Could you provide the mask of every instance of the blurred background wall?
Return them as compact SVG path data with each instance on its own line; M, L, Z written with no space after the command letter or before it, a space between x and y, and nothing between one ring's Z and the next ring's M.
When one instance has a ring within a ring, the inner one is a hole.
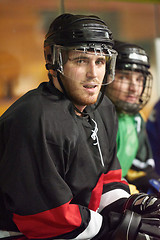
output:
M119 40L133 42L138 44L144 48L150 57L151 67L151 71L154 77L154 81L151 99L143 111L145 116L147 117L152 107L160 96L160 0L124 1L94 0L10 0L0 0L0 80L0 115L19 97L29 90L38 86L41 81L48 81L43 52L43 45L44 37L49 25L55 17L64 12L84 14L94 14L99 16L106 22L113 33L113 37Z

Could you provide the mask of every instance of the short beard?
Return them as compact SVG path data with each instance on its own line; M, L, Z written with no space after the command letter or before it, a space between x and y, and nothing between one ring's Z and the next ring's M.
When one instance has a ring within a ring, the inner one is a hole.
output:
M81 97L78 97L71 94L69 94L70 98L70 99L75 105L80 106L86 106L94 104L97 102L98 96L96 98L95 96L93 100L89 98L89 99Z

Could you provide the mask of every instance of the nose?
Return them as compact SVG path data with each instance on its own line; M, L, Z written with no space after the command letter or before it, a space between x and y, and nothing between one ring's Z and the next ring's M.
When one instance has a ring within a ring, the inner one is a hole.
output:
M86 75L88 79L89 78L96 78L97 76L96 68L96 64L93 62L91 62L88 66Z
M138 84L137 83L136 78L135 78L132 76L130 80L129 87L130 91L136 92L138 88Z

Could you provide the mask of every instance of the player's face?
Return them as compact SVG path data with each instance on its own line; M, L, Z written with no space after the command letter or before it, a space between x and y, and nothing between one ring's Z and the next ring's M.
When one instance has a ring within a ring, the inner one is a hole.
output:
M124 71L116 71L115 80L114 82L113 80L112 87L113 93L115 97L118 96L118 99L129 103L139 103L139 99L143 90L144 80L145 80L143 74L139 72L128 71Z
M92 53L86 53L78 51L70 51L68 55L68 59L64 66L64 74L62 78L63 84L65 88L72 101L79 110L82 111L85 107L86 105L90 105L95 103L97 100L104 77L106 68L106 61L105 56L100 55L96 55L91 52Z

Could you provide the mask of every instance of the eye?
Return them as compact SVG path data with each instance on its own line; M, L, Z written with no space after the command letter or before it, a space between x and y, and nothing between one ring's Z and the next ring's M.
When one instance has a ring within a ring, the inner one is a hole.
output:
M124 75L120 75L117 77L121 80L125 81L126 79L126 81L129 80L128 76Z
M105 65L106 63L105 59L97 59L96 61L96 65Z
M144 77L143 76L139 76L137 79L137 82L143 85L144 79Z
M72 59L69 60L72 61L75 65L80 66L87 65L89 61L88 60L87 58L78 58L80 57L70 60Z
M86 64L88 62L84 59L77 59L76 62L78 65L82 64Z

